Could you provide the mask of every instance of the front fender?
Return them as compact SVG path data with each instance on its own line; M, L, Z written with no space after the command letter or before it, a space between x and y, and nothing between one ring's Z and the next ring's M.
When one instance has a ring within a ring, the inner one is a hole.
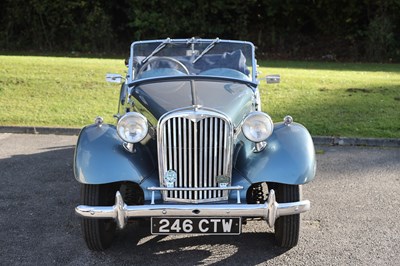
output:
M130 153L124 149L122 141L117 134L115 126L104 124L100 126L94 125L88 126L82 129L77 142L74 159L74 174L77 181L81 183L90 184L100 184L124 181L131 181L139 184L155 170L154 164L150 154L145 147L140 144L135 144L135 153Z
M316 170L315 150L312 139L306 128L299 124L295 123L288 125L281 123L277 123L274 127L274 131L267 141L267 147L261 152L255 154L249 146L243 145L238 157L236 165L236 169L247 179L252 183L263 182L274 182L295 185L307 183L314 179Z

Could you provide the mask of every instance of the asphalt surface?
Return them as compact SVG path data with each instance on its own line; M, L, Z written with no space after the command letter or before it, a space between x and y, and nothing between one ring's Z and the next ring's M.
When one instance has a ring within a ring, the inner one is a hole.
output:
M217 236L151 236L147 226L133 224L119 233L113 246L105 252L92 252L87 249L81 235L79 220L74 213L74 208L79 202L79 185L74 179L72 169L73 151L77 136L18 134L0 134L0 265L135 265L139 264L158 265L400 265L400 148L381 148L326 146L317 146L318 171L316 179L303 187L303 197L312 201L311 211L302 215L302 229L299 245L289 250L278 248L273 245L273 235L263 221L253 221L244 226L242 235L225 237Z

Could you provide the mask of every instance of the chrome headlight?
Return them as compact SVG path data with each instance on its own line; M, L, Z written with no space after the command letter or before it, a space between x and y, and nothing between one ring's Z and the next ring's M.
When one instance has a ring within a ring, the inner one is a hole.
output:
M146 118L142 115L138 113L134 112L129 112L122 116L119 120L117 124L117 131L119 136L125 141L129 143L135 143L139 142L145 138L148 132L148 123Z
M264 141L272 134L273 130L273 122L271 118L266 114L262 112L251 112L247 117L246 117L242 126L243 134L244 132L245 137L251 141L256 143Z

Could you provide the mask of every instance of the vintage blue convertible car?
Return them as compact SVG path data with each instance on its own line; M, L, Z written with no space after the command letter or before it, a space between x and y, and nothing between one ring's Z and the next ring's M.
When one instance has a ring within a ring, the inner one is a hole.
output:
M312 139L306 128L294 122L290 116L286 116L282 122L273 123L269 115L261 111L254 45L248 42L216 39L169 39L134 42L131 47L126 78L115 74L106 76L109 81L122 83L116 125L105 124L99 116L94 124L82 128L76 147L74 166L75 179L81 184L81 205L76 207L76 213L82 217L83 234L88 247L93 250L102 250L110 246L117 228L122 229L132 220L150 220L151 234L240 234L243 223L249 219L264 219L269 227L274 227L276 244L283 247L294 247L298 242L300 227L300 213L310 210L310 201L301 199L301 185L313 180L316 170L315 153ZM267 82L279 81L279 76L267 76Z

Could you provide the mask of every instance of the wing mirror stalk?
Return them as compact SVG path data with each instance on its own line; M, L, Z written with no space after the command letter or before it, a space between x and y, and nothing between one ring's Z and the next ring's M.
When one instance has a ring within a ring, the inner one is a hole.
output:
M265 79L266 79L267 84L273 84L280 83L280 75L274 74L272 75L267 75Z
M121 75L117 74L113 74L107 73L106 76L106 81L108 82L115 83L119 83L123 82L123 78L124 79Z

